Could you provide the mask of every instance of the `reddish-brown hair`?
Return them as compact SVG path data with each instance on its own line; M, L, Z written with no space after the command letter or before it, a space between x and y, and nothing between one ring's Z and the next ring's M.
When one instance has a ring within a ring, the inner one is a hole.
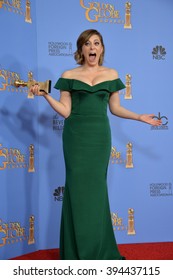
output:
M99 38L101 42L103 49L103 51L101 55L100 56L99 61L99 65L102 65L103 63L105 51L105 48L102 35L96 30L94 29L90 29L83 31L79 36L77 40L76 46L77 44L77 49L75 53L74 52L74 57L77 63L77 64L82 65L84 64L84 56L82 54L82 49L83 45L87 42L92 35L97 35Z

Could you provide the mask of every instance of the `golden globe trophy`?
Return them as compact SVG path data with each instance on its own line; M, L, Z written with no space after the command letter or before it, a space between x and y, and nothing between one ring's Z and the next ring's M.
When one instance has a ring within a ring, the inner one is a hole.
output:
M29 147L29 153L30 151L29 160L29 165L28 172L35 172L34 163L34 146L32 143Z
M125 15L125 21L124 28L127 29L131 29L132 28L131 21L131 3L130 2L126 2L125 6L126 10Z
M31 216L29 220L30 225L29 228L29 234L28 245L33 244L35 243L34 232L34 219L35 221L34 216Z
M136 231L135 233L134 224L134 209L130 208L128 210L128 235L135 235Z
M39 82L34 80L33 77L33 73L30 71L28 74L28 81L26 82L22 80L19 79L15 80L13 85L18 88L19 87L28 87L28 95L27 97L32 99L34 98L34 94L29 90L31 86L35 85L36 83L40 87L40 91L43 91L47 93L48 95L51 91L51 80L48 80L44 82Z
M30 1L28 0L26 0L26 9L25 18L25 22L32 23L32 21L30 13Z
M3 2L3 0L0 0L0 8L2 8Z
M132 143L129 142L126 146L127 150L126 155L126 168L133 168L132 153Z
M131 78L132 78L130 74L127 74L126 77L126 84L125 97L123 98L128 99L132 99L131 86Z

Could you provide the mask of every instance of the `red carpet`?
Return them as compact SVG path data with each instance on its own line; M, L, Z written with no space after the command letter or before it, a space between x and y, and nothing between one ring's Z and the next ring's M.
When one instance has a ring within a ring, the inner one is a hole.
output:
M118 246L121 253L121 255L125 256L127 260L173 260L173 242L166 242L164 243L155 243L133 244L122 244ZM51 249L47 250L42 250L32 253L20 256L20 257L13 258L10 260L58 260L59 258L59 249Z

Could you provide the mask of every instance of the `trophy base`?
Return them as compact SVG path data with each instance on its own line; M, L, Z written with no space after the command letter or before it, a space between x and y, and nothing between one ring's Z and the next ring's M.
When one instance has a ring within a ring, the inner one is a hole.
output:
M34 94L31 92L29 92L27 98L32 99L34 99Z
M30 173L35 172L35 171L34 167L33 169L28 169L29 174Z
M131 165L126 165L126 168L133 168L134 167L133 164L129 164Z
M125 95L124 99L132 99L132 95L128 96Z
M25 19L25 22L30 23L32 23L32 20L30 19Z
M28 244L28 245L35 244L35 240L31 240L31 242L29 239Z
M129 25L124 25L124 28L127 29L132 29L132 25L131 24Z
M134 231L126 233L129 235L135 235L137 233Z
M40 91L45 91L46 93L50 93L51 91L51 80L48 80L44 82L38 82L38 84L40 87Z

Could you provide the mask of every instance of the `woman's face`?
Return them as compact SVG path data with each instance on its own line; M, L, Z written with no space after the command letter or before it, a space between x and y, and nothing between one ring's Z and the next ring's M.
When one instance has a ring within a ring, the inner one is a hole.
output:
M100 56L101 55L103 51L103 47L101 43L101 41L98 35L92 35L88 40L82 47L82 53L84 57L84 64L87 64L91 66L94 66L99 64L99 60Z

